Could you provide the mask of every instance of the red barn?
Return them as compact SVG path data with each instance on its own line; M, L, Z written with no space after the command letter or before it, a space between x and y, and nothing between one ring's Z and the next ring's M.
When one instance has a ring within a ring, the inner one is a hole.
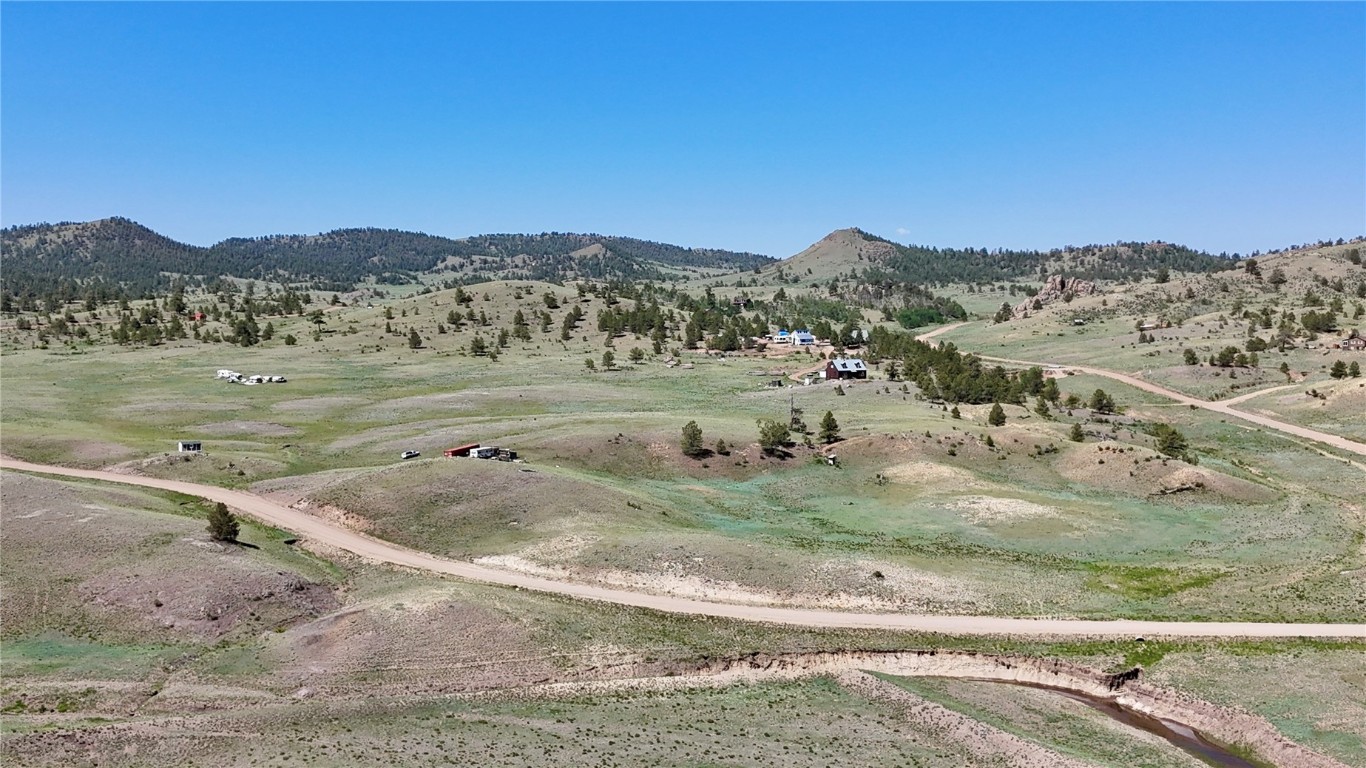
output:
M867 379L867 369L863 360L855 358L837 358L830 360L827 364L825 374L826 380L849 379Z

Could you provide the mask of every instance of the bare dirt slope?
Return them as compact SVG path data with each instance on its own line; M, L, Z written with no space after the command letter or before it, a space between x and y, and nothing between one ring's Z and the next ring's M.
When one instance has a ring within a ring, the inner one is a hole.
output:
M1213 622L1115 621L1010 618L1006 617L854 613L732 604L642 593L555 580L445 559L375 539L250 493L185 482L44 465L0 457L0 468L67 476L152 487L220 501L275 526L295 532L317 546L341 549L372 560L471 580L677 614L700 615L801 626L832 628L870 628L978 635L1083 636L1322 637L1366 637L1366 624Z

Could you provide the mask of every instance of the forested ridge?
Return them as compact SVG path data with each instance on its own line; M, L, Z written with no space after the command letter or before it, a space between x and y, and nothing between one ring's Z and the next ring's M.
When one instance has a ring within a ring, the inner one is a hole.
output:
M895 255L865 269L862 277L866 282L969 283L1001 282L1016 279L1039 279L1055 273L1091 280L1129 280L1143 278L1164 269L1181 272L1204 273L1233 268L1237 265L1237 255L1214 255L1179 245L1159 242L1122 242L1106 245L1069 246L1046 251L974 248L943 248L901 244L858 230L858 234L869 241L886 243L895 249Z
M228 239L207 248L176 242L126 218L116 217L88 223L43 224L9 227L0 233L4 259L0 290L16 298L54 296L66 302L93 293L125 292L135 296L166 292L177 275L209 279L224 276L305 284L317 290L340 291L371 278L384 283L411 282L417 273L447 268L468 282L504 278L558 281L571 278L667 280L671 268L704 268L738 271L769 263L768 256L715 249L696 249L624 237L559 233L528 235L498 234L455 239L398 230L371 228L342 229L317 235L282 235Z

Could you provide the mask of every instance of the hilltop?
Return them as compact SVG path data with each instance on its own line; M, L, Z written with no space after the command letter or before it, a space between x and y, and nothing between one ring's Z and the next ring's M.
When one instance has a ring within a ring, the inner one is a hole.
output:
M990 283L1017 280L1041 280L1051 274L1064 274L1089 280L1131 281L1156 276L1161 272L1208 273L1234 268L1238 256L1215 255L1174 244L1162 242L1124 242L1055 248L1047 251L976 248L947 248L899 244L857 228L838 229L803 251L766 269L763 275L766 282L827 282L831 280L851 280L881 285L914 284Z
M457 239L399 230L371 228L340 229L316 235L275 235L251 238L231 238L206 248L177 242L127 218L116 217L90 222L28 225L8 228L1 233L6 266L0 289L14 297L54 295L68 301L85 295L94 287L107 293L119 287L134 295L167 291L176 276L210 279L221 276L289 283L304 283L317 290L348 290L364 280L393 284L419 282L424 275L467 283L498 279L531 279L555 282L579 278L662 281L676 278L689 271L737 271L759 267L772 261L763 255L708 248L691 248L626 237L568 233L494 234Z

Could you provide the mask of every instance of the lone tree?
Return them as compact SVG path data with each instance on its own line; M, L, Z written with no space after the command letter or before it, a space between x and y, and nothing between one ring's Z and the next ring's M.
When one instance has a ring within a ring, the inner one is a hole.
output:
M1175 458L1188 460L1188 444L1184 435L1170 425L1163 423L1152 426L1151 433L1156 439L1157 449L1163 454Z
M1114 413L1115 405L1113 398L1102 389L1098 388L1093 394L1089 402L1090 409L1099 413L1106 414Z
M216 541L236 542L239 531L239 523L223 502L218 502L209 514L207 529L212 539Z
M1006 416L1000 403L996 402L989 413L987 421L990 426L1003 426L1006 422Z
M682 429L681 449L684 455L691 457L695 457L699 456L704 452L703 445L703 434L701 428L697 425L696 421L689 421Z
M833 443L839 440L839 432L840 428L836 419L833 415L833 411L827 411L820 424L819 435L821 441L827 444Z
M771 419L758 419L757 423L759 431L759 442L761 447L766 454L773 455L783 448L790 442L791 436L788 426Z
M1079 423L1074 423L1069 434L1069 439L1074 442L1083 442L1085 438L1084 433Z
M408 337L408 345L410 349L417 349L421 347L423 343L421 336L415 328L411 328Z

